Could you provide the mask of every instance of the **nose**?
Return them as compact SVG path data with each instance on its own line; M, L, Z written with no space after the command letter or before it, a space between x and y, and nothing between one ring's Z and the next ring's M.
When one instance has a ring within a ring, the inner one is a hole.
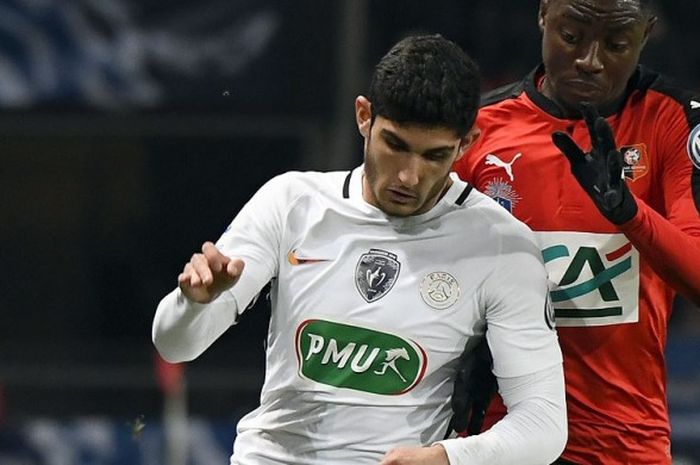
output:
M418 185L420 177L420 161L418 156L410 155L403 161L403 165L399 170L398 174L399 180L404 187L412 188Z
M576 67L581 71L588 74L593 74L600 73L604 67L600 55L601 46L599 41L593 41L583 50L584 54L575 60Z

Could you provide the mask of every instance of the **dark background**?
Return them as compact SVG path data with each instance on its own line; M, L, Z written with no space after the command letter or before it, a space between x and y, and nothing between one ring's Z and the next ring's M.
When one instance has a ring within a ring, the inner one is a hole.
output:
M0 4L0 379L0 424L13 426L32 416L65 418L77 415L158 416L163 401L153 371L154 352L150 340L150 325L158 300L173 288L182 265L204 240L215 240L252 193L271 176L291 169L347 169L361 162L361 144L353 122L353 99L365 89L372 66L395 41L410 32L439 32L461 44L481 65L487 89L520 78L540 61L536 1L298 0L244 0L68 2L3 0ZM186 370L190 412L211 417L227 417L256 404L262 379L264 338L268 311L263 298L239 323ZM671 406L677 414L674 430L684 445L684 432L700 430L700 318L698 309L680 300L671 322L669 353ZM696 24L700 11L698 0L673 0L659 5L660 23L641 61L673 76L688 87L700 91L700 37ZM685 442L699 444L700 438L691 435Z

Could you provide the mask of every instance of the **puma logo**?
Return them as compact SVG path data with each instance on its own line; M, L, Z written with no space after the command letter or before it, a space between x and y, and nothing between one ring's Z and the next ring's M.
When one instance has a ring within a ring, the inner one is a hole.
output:
M500 158L493 154L487 154L485 162L488 165L493 165L499 167L504 168L509 177L511 181L514 181L512 166L517 159L523 154L517 153L510 162L507 163L501 160Z

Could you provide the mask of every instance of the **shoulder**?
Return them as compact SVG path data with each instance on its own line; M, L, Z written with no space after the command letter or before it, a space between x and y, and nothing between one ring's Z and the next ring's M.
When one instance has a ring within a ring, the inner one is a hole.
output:
M511 100L516 99L523 94L525 87L525 80L517 82L510 83L486 92L482 94L480 106L483 108L499 104Z
M692 91L685 87L673 78L645 67L640 66L637 72L635 87L640 96L635 98L643 100L645 104L654 106L656 111L655 116L663 118L685 121L692 128L700 123L700 94Z
M483 225L490 237L499 237L503 239L507 242L513 239L518 238L524 239L528 244L528 248L536 244L535 236L531 229L524 223L518 219L509 212L490 197L475 189L473 189L465 203L465 208L477 215L479 221L483 221Z
M505 125L517 118L524 113L530 113L531 109L527 102L526 93L526 85L531 76L529 75L521 81L508 84L482 94L481 99L479 112L477 118L477 124L482 130L486 127L498 126Z
M297 207L302 209L311 204L325 203L326 200L342 198L344 181L349 172L321 172L309 171L305 172L295 171L289 171L271 178L257 190L249 202L253 209L276 211L284 215Z
M529 271L528 276L513 278L511 284L521 279L530 280L542 279L545 273L542 261L542 254L533 231L524 223L520 221L494 200L479 191L473 190L463 206L465 211L460 221L459 248L451 253L455 256L467 257L479 264L479 270L484 273L489 283L501 283L505 276L511 276L514 267L526 267Z
M259 192L269 195L276 195L283 199L292 200L303 196L316 195L320 193L335 193L339 196L342 195L343 184L349 172L345 171L324 172L312 171L289 171L272 178L261 188Z

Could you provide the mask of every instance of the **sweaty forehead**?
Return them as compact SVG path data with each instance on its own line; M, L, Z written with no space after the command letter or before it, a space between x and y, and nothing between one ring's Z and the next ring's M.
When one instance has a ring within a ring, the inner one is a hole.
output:
M584 22L604 21L622 26L629 25L641 20L644 17L643 10L640 0L554 0L562 8L561 12L566 16Z

